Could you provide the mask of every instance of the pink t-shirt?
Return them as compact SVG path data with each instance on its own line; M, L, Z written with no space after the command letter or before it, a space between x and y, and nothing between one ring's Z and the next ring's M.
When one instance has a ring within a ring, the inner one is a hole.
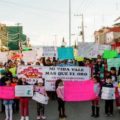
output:
M57 97L62 99L64 102L64 86L58 86L57 91L56 89Z

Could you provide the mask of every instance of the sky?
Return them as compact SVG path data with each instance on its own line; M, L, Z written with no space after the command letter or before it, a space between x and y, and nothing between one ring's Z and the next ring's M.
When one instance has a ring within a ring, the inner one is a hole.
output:
M43 45L48 46L52 45L57 46L61 45L61 43L64 36L66 43L70 42L69 41L69 0L0 0L0 23L4 23L8 25L14 25L17 23L21 23L21 24L24 28L24 33L30 38L32 46L33 45ZM111 26L115 23L114 20L118 17L120 16L120 1L118 0L71 0L71 8L72 14L71 12L72 20L71 24L72 26L72 44L74 44L76 40L77 41L81 42L81 36L79 36L81 23L81 16L77 17L74 15L79 14L83 14L84 16L85 37L85 41L88 42L93 42L94 40L94 31L104 26Z

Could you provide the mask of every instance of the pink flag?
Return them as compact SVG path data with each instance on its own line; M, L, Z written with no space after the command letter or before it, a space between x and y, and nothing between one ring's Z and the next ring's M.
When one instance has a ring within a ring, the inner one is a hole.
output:
M65 81L64 84L64 97L65 101L87 101L92 100L96 98L96 95L94 91L94 84L93 80L89 80L85 81Z
M14 99L15 97L15 89L16 88L12 87L1 86L0 89L0 99L9 99L7 100L11 99Z

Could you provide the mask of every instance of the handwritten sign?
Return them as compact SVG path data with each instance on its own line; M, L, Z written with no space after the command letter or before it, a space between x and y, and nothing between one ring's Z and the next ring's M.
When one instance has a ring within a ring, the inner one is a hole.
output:
M15 96L18 97L32 97L33 95L33 86L31 85L23 85L25 86L21 85L17 85L16 87L15 85Z
M53 47L43 47L43 57L57 57L57 48Z
M26 64L28 62L35 62L37 58L37 53L34 49L33 51L23 51L22 55L23 53L23 58L22 58L24 62L25 60Z
M120 66L120 58L111 58L113 59L108 59L107 62L108 66L108 70L112 69L110 68L113 67L117 68L117 70L118 70Z
M3 63L7 62L8 58L8 53L6 52L0 52L0 62L4 62Z
M101 45L94 43L79 43L78 46L78 54L80 57L93 58L97 58L98 55L102 55L104 52L104 50L109 50L112 48L108 45Z
M49 97L48 99L48 97L43 95L36 92L33 96L32 99L40 103L44 104L48 104Z
M63 48L58 48L58 56L59 60L72 59L74 59L74 52L72 47L65 47L67 48L61 47Z
M15 92L14 87L10 87L2 86L0 88L0 99L9 99L7 100L12 99L16 98L15 97L15 93L14 90Z
M103 56L103 58L108 59L114 58L118 56L118 54L116 50L105 50Z
M101 98L105 100L111 100L115 99L115 88L113 88L103 87L102 89L102 93Z
M65 81L64 84L64 97L65 101L87 101L92 100L96 98L96 95L94 91L94 84L92 80L88 80L86 81L73 81L75 82L71 81L73 82L69 81Z

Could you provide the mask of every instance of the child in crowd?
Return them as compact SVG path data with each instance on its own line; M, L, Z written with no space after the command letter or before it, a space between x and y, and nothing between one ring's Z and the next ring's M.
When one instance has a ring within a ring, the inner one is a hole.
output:
M56 81L56 86L55 84L56 88L57 98L58 104L59 118L66 118L67 117L65 113L65 108L64 95L64 90L63 81L60 79Z
M111 75L111 78L114 85L116 84L117 80L117 75L116 68L114 67L112 67L110 71Z
M20 100L20 107L21 119L19 120L29 120L29 101L27 97L21 97ZM26 82L26 78L23 78L19 81L19 85L28 85Z
M14 100L13 109L14 112L19 112L19 98L15 98ZM18 78L17 77L13 77L12 80L11 86L16 87L14 86L18 85Z
M94 79L94 90L96 94L96 98L93 100L92 101L92 115L90 116L95 117L99 117L99 97L101 88L100 83L100 78L98 76L94 76L93 81Z
M13 117L12 113L13 115L13 108L12 110L13 100L3 100L3 105L4 103L5 109L6 119L4 120L13 120L13 118L11 117ZM11 80L8 78L6 78L5 81L5 85L8 87L12 86L11 85Z
M44 104L40 103L37 102L37 120L44 119L42 120L46 119L46 116L44 114L45 111ZM43 95L46 96L47 96L47 95L44 85L43 87L44 83L42 79L40 79L37 81L37 85L35 87L35 92L39 92L38 93Z
M112 116L113 114L113 99L109 99L111 100L105 100L105 112L106 116ZM112 81L111 76L110 76L106 78L106 81L104 85L102 86L104 87L113 88L114 87Z

